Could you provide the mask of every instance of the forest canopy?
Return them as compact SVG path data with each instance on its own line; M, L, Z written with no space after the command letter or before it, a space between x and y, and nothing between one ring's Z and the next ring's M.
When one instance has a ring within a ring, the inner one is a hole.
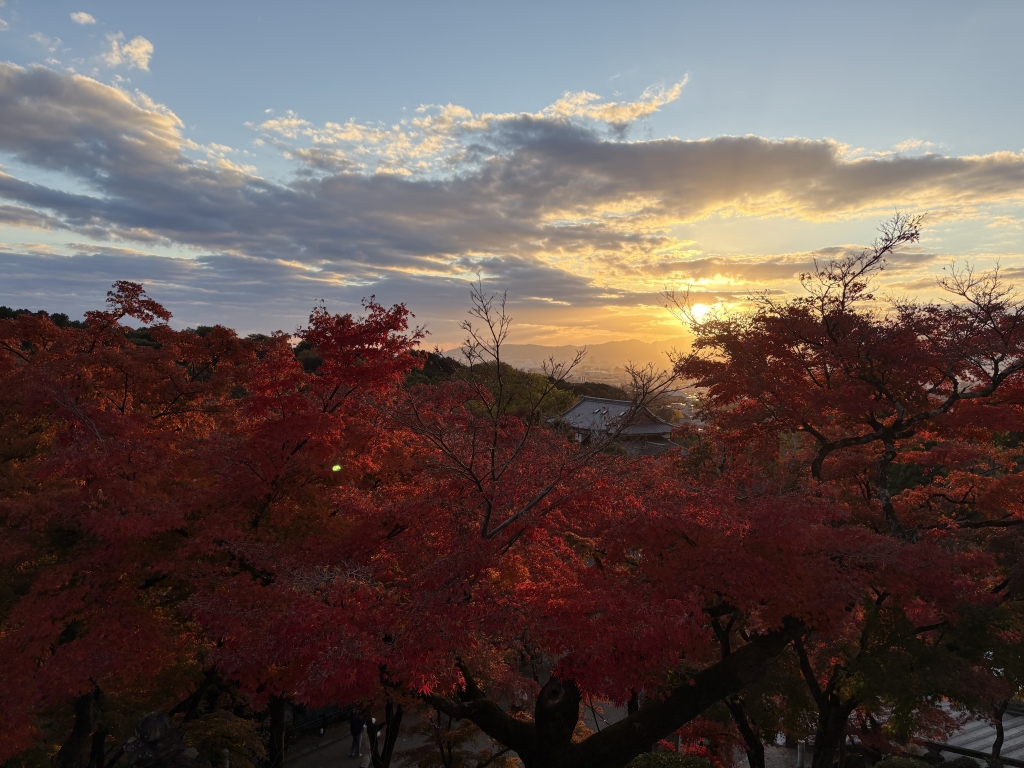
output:
M0 760L8 765L107 768L128 762L121 747L146 712L163 712L212 763L226 747L237 764L281 767L285 746L284 707L369 706L385 712L387 729L372 734L374 766L391 765L397 736L414 719L441 744L463 726L492 746L483 752L449 747L448 767L517 759L527 768L620 768L662 742L722 765L739 749L756 768L778 736L815 739L814 768L907 753L913 737L942 736L965 711L999 718L1024 686L1024 477L1024 303L1000 273L953 268L942 283L949 300L934 304L874 295L879 272L920 234L921 219L900 215L885 224L876 243L805 274L802 297L754 296L749 311L693 316L684 296L669 297L696 339L670 372L634 367L628 415L605 435L584 440L550 420L585 394L568 381L576 361L550 363L543 375L518 372L500 359L511 321L502 296L474 286L461 361L418 349L425 336L404 306L365 301L360 315L334 314L320 304L297 332L242 337L222 325L174 331L170 312L138 284L120 281L82 322L60 314L1 309L0 329ZM625 423L682 381L701 393L701 425L676 428L679 449L653 459L613 448ZM581 730L581 706L622 705L627 716L595 732Z

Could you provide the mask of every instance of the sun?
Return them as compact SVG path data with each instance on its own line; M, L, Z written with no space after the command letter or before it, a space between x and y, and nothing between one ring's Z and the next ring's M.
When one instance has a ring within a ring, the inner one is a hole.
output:
M702 303L695 303L690 308L690 312L695 320L701 320L711 311L711 307Z

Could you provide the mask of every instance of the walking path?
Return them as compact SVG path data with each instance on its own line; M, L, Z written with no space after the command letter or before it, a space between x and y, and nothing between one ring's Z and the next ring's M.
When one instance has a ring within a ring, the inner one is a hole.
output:
M323 736L303 739L289 747L286 759L286 768L354 768L359 765L359 758L348 757L352 739L346 722L329 727ZM976 719L968 722L944 742L950 746L989 754L995 738L995 729L990 720ZM1003 758L1024 761L1024 714L1007 713L1004 717L1004 742L1001 752ZM766 752L766 768L794 768L796 764L796 749L782 747L767 747ZM600 723L596 723L593 715L588 709L584 709L584 721L591 730L597 730L596 725L603 727L621 718L625 714L617 708L606 706ZM396 752L424 744L425 737L403 730L396 745ZM948 760L958 758L961 754L943 750L943 757ZM738 763L737 768L745 768L746 761L744 756ZM805 765L810 765L811 752L807 752ZM396 765L401 766L401 761L396 761Z

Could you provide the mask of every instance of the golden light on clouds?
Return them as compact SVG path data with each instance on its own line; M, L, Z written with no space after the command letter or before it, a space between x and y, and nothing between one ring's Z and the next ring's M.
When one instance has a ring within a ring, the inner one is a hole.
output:
M438 342L458 341L456 324L468 283L479 276L514 299L518 336L552 342L674 338L682 331L660 303L661 291L689 288L696 315L740 306L753 291L799 292L799 274L872 239L874 224L897 208L932 212L924 241L896 258L885 273L886 289L919 291L949 261L952 238L965 231L989 233L984 252L998 253L1008 267L1022 265L1019 222L1024 201L1024 153L1005 152L957 157L931 153L919 142L888 153L856 154L839 141L731 136L692 140L632 137L625 129L683 96L686 80L645 91L639 99L610 101L588 92L569 93L535 112L476 113L461 105L420 106L407 118L386 124L347 119L315 124L293 111L273 112L248 124L258 149L280 152L293 174L281 181L263 177L248 151L219 142L195 143L171 108L81 75L0 63L0 149L16 155L22 165L62 174L89 190L77 198L0 170L0 223L52 233L54 255L67 255L63 275L82 269L81 281L119 270L138 280L260 296L240 303L250 309L276 294L305 307L311 297L342 296L356 307L362 294L405 303L432 325ZM120 62L148 65L151 47L113 38ZM29 276L40 255L24 249L16 269ZM132 245L157 255L128 255L114 249ZM71 232L77 244L91 239L93 250L67 248Z

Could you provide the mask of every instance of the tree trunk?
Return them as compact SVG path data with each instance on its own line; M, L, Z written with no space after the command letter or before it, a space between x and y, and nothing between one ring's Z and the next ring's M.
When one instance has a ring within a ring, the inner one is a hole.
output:
M631 696L627 703L627 715L632 715L638 712L640 708L639 695L636 690L631 690ZM654 748L654 744L653 742L643 751L648 752L652 752Z
M90 751L90 759L88 764L88 768L105 768L105 743L110 731L105 728L100 728L93 733Z
M199 707L203 698L212 685L217 682L218 674L215 668L210 668L204 672L204 676L198 685L196 690L193 694L182 700L179 704L169 711L170 716L184 712L184 717L183 722L189 722L197 716Z
M994 721L996 732L996 737L991 750L991 755L994 759L999 758L1004 739L1004 735L1003 716L1007 708L1008 701L1004 700L994 707Z
M840 748L845 740L848 719L856 705L856 700L850 700L842 703L833 696L825 707L819 709L819 715L815 737L815 743L812 761L812 768L832 768L839 756Z
M286 744L285 714L287 705L286 699L274 695L269 702L270 725L269 744L267 757L269 768L283 768Z
M78 697L75 702L75 723L71 733L60 749L55 759L56 768L78 768L81 752L92 731L95 721L95 704L101 693L99 689L95 689Z
M403 716L403 709L401 705L396 706L391 702L387 702L385 709L385 719L383 725L385 735L382 745L378 741L379 731L375 725L368 724L367 729L370 742L369 746L373 768L390 768Z
M811 468L812 477L819 482L822 480L822 471L823 463L831 451L831 449L827 446L821 446L812 461Z
M744 748L750 768L765 768L765 747L755 724L750 720L740 699L736 697L729 697L725 702L744 740Z
M893 504L890 490L888 473L891 462L895 459L897 454L894 442L886 438L883 442L883 452L879 457L876 464L875 490L881 504L890 533L897 534L902 530Z
M801 671L818 708L818 712L812 768L831 768L841 756L841 749L845 743L848 718L859 702L854 697L844 702L836 692L836 687L839 682L841 667L834 667L827 684L823 690L812 667L802 639L798 638L792 643L799 660Z
M566 752L572 747L572 737L578 721L581 696L579 689L573 681L561 681L553 676L539 693L535 708L535 716L536 748L531 761L523 760L525 768L559 768L565 762Z

